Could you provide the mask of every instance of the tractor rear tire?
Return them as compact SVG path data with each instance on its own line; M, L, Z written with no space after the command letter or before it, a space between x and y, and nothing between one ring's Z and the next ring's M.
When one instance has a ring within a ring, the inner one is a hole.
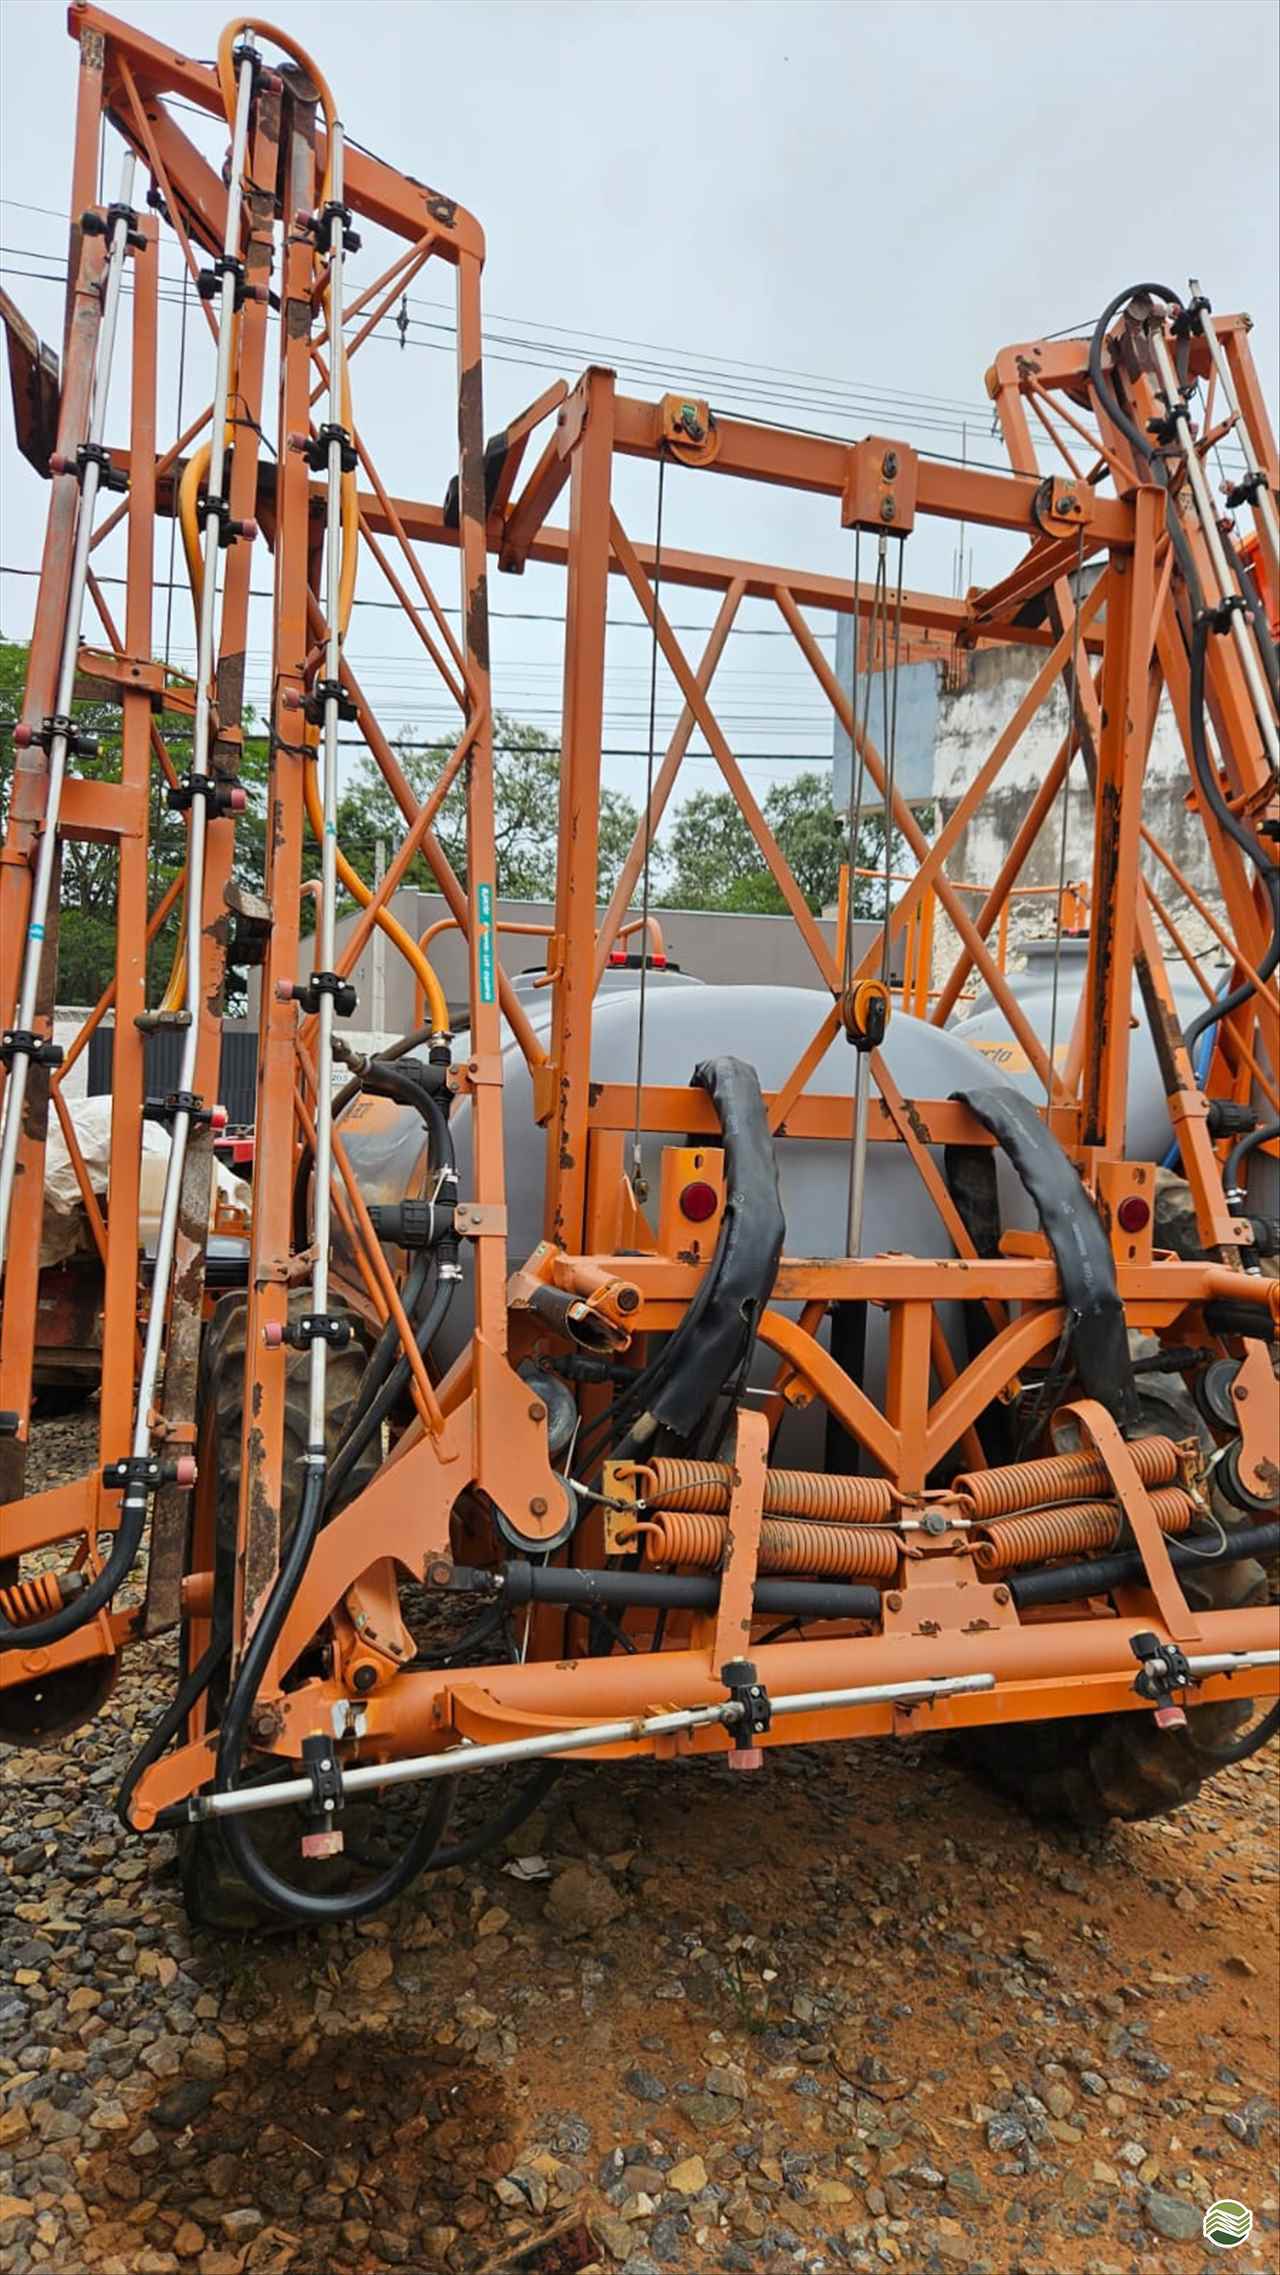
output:
M203 1475L215 1471L215 1596L228 1605L235 1587L236 1540L242 1455L247 1308L243 1297L235 1293L220 1299L205 1329L200 1360L200 1464ZM207 1824L185 1828L179 1837L179 1873L185 1907L192 1926L224 1933L287 1929L291 1925L254 1894L237 1873L218 1827ZM286 1350L282 1490L282 1538L287 1539L299 1512L308 1433L309 1351ZM285 1877L331 1891L342 1886L350 1873L340 1860L318 1865L299 1864L297 1822L292 1816L268 1815L258 1819L254 1837L267 1858ZM332 1455L348 1423L368 1360L364 1347L355 1338L343 1349L330 1351L327 1364L326 1444ZM349 1500L367 1484L378 1462L375 1446L356 1468L341 1499ZM209 1697L210 1721L216 1724L225 1695L225 1673ZM290 1316L301 1317L309 1307L308 1291L290 1297Z
M965 1743L965 1759L997 1790L1020 1803L1031 1816L1096 1828L1114 1821L1134 1821L1164 1816L1194 1800L1216 1766L1206 1755L1230 1741L1250 1718L1250 1701L1231 1699L1190 1708L1187 1729L1161 1731L1149 1710L1005 1726L971 1733ZM1254 1559L1180 1572L1184 1592L1193 1610L1246 1609L1267 1600L1266 1574Z
M1195 1799L1203 1783L1216 1773L1211 1753L1229 1742L1251 1718L1251 1701L1233 1698L1189 1709L1186 1729L1161 1731L1148 1710L1011 1725L966 1734L962 1756L990 1785L1023 1806L1031 1816L1091 1827L1163 1816ZM1179 1571L1183 1592L1193 1610L1236 1610L1268 1601L1267 1575L1258 1561L1245 1559L1229 1563L1213 1561ZM1207 1458L1214 1445L1180 1376L1152 1372L1141 1381L1141 1435L1166 1434L1177 1440L1197 1437ZM1213 1490L1213 1510L1227 1533L1244 1520Z

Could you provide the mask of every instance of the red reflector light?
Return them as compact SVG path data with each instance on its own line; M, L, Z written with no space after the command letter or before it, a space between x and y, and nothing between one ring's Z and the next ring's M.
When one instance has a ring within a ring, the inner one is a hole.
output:
M1145 1199L1135 1194L1127 1195L1119 1204L1116 1212L1118 1224L1125 1233L1134 1234L1144 1230L1150 1219L1150 1207Z
M705 1222L716 1213L719 1203L715 1188L705 1181L695 1180L682 1189L679 1196L679 1206L686 1218L695 1223Z

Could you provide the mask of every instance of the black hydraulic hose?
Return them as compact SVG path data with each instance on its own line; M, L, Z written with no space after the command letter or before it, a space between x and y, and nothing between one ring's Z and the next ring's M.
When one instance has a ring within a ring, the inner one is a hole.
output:
M1280 1699L1276 1699L1259 1723L1220 1746L1208 1744L1198 1737L1189 1719L1185 1733L1188 1744L1199 1756L1220 1766L1226 1766L1247 1760L1259 1751L1280 1729Z
M1255 639L1273 699L1280 710L1280 653L1272 636L1266 611L1254 580L1234 543L1229 528L1220 524L1219 532L1225 553L1234 571L1254 628Z
M538 1565L512 1560L501 1569L502 1593L507 1604L548 1603L586 1612L632 1606L651 1609L714 1610L720 1601L720 1575L671 1574L635 1568L606 1570ZM876 1586L790 1577L757 1579L753 1604L756 1613L835 1620L878 1620L883 1604ZM493 1584L493 1574L477 1570L474 1583L479 1587Z
M205 1652L182 1680L172 1700L159 1717L143 1745L130 1762L116 1799L116 1813L125 1830L137 1836L144 1830L133 1822L130 1812L133 1795L143 1774L158 1761L179 1732L229 1653L231 1636L229 1625L215 1628ZM158 1821L151 1829L158 1830L162 1827Z
M300 1888L282 1878L261 1858L242 1816L231 1814L219 1820L233 1863L251 1889L279 1911L310 1924L361 1919L401 1894L424 1870L442 1837L452 1801L452 1780L440 1780L415 1830L397 1860L363 1887L345 1894L322 1894ZM228 1793L237 1790L250 1715L268 1664L314 1547L322 1516L325 1493L325 1467L322 1455L309 1458L300 1511L266 1604L244 1652L227 1701L218 1741L215 1792Z
M1243 1136L1231 1149L1224 1166L1223 1180L1226 1190L1243 1189L1242 1182L1243 1163L1249 1153L1265 1144L1280 1140L1280 1119L1276 1119Z
M1131 285L1114 297L1097 321L1089 348L1089 375L1091 387L1111 422L1123 433L1162 487L1168 487L1164 465L1152 448L1150 440L1124 408L1109 381L1102 361L1107 331L1117 314L1133 300L1146 295L1181 311L1183 304L1179 295L1167 287L1150 282ZM1170 535L1198 607L1203 602L1193 557L1181 529L1174 530L1170 516Z
M412 1364L403 1353L379 1387L370 1404L353 1418L330 1462L326 1488L326 1510L330 1507L365 1450L408 1387ZM421 1355L426 1356L448 1313L457 1283L452 1275L459 1244L453 1237L440 1243L438 1251L441 1269L431 1303L416 1330L415 1340Z
M145 1493L139 1494L136 1489L125 1493L119 1525L106 1561L93 1579L57 1611L36 1622L15 1624L0 1616L0 1653L18 1648L28 1651L45 1647L80 1629L107 1605L132 1568L140 1549L146 1524L147 1502Z
M1257 968L1257 977L1265 982L1280 963L1280 866L1270 860L1260 844L1233 811L1224 796L1205 739L1204 728L1206 656L1210 625L1203 613L1198 615L1192 627L1189 663L1189 716L1193 760L1199 789L1223 831L1233 839L1256 870L1272 904L1272 937ZM1253 980L1246 980L1213 1001L1184 1031L1185 1048L1193 1054L1200 1036L1228 1014L1240 1008L1255 992Z
M774 1146L756 1069L742 1060L726 1056L705 1060L694 1070L693 1082L709 1094L724 1134L726 1201L714 1272L707 1273L685 1315L665 1346L663 1381L647 1397L647 1410L656 1423L688 1437L750 1350L755 1324L771 1293L786 1236Z
M615 1454L622 1459L648 1444L660 1426L688 1439L750 1353L756 1322L772 1291L785 1236L776 1160L757 1072L746 1062L729 1056L703 1061L693 1072L692 1082L709 1093L723 1131L726 1199L715 1252L695 1296L679 1325L602 1421L614 1440L620 1427L630 1426Z
M252 1709L267 1667L310 1559L330 1495L332 1475L321 1447L310 1449L300 1509L265 1606L246 1647L226 1703L218 1739L215 1791L227 1794L237 1789ZM441 1842L452 1799L452 1780L430 1798L417 1827L397 1860L360 1889L343 1894L322 1894L299 1888L275 1872L260 1855L241 1816L231 1814L224 1821L224 1837L235 1866L251 1889L277 1910L308 1923L352 1920L366 1916L401 1894L424 1869ZM446 1115L435 1093L438 1073L416 1068L397 1073L384 1063L373 1061L360 1072L359 1087L413 1106L422 1116L429 1132L429 1156L443 1168L453 1168L453 1146ZM362 1447L381 1422L377 1397L359 1423ZM356 1433L349 1432L344 1449L355 1462ZM438 1306L434 1301L418 1334L424 1334Z
M339 1488L407 1386L411 1363L400 1350L399 1333L391 1320L387 1320L363 1375L357 1400L329 1469L326 1504L331 1506ZM376 1094L392 1096L420 1114L427 1128L429 1178L456 1178L456 1158L448 1117L436 1094L406 1068L401 1076L371 1065L361 1077L361 1086ZM424 1355L442 1324L452 1298L458 1241L449 1235L436 1244L437 1285L429 1310L415 1331L418 1348ZM425 1251L412 1266L402 1296L404 1312L414 1322L428 1279L432 1257Z
M68 1603L39 1621L15 1625L0 1616L0 1652L11 1649L35 1650L54 1643L84 1626L108 1604L132 1568L140 1549L146 1525L147 1495L127 1490L112 1547L100 1572ZM375 1080L368 1079L378 1062L338 1095L348 1103L364 1086L419 1110L428 1128L428 1158L435 1170L454 1167L454 1151L446 1113L425 1069L413 1074L407 1067L397 1079L388 1069ZM380 1055L381 1060L395 1060L429 1037L429 1030L406 1035Z
M1221 790L1205 739L1205 660L1210 624L1194 554L1176 506L1171 504L1166 516L1167 532L1186 584L1191 606L1189 717L1193 762L1198 786L1220 826L1240 848L1256 870L1272 902L1272 940L1257 971L1260 979L1267 979L1280 961L1280 870L1230 808ZM1107 415L1129 441L1153 479L1167 491L1169 486L1166 462L1120 402L1103 367L1103 351L1107 330L1119 311L1135 298L1145 294L1181 311L1181 298L1167 287L1149 283L1132 286L1116 296L1099 319L1089 347L1089 383ZM1184 1033L1184 1045L1192 1054L1199 1038L1228 1014L1240 1008L1256 991L1248 980L1205 1009ZM1269 638L1259 643L1274 688L1274 653Z
M1086 1596L1106 1594L1117 1587L1146 1579L1144 1559L1139 1551L1124 1551L1092 1560L1028 1570L1009 1575L1007 1584L1017 1609L1072 1602ZM1265 1560L1280 1551L1280 1521L1271 1521L1252 1526L1227 1529L1228 1546L1219 1556L1207 1555L1201 1541L1189 1546L1185 1540L1169 1539L1166 1543L1175 1569L1204 1569L1255 1557Z
M1068 1340L1076 1370L1087 1393L1106 1407L1123 1429L1132 1429L1139 1417L1128 1345L1125 1309L1119 1293L1114 1254L1096 1207L1074 1166L1027 1097L1016 1091L977 1087L951 1093L993 1134L1034 1204L1056 1261L1068 1315Z
M517 1830L535 1810L561 1775L565 1764L554 1762L538 1766L524 1785L496 1812L471 1833L454 1842L442 1845L432 1855L426 1868L431 1873L470 1863Z
M377 1057L383 1061L397 1061L432 1041L436 1031L429 1023L407 1032L379 1050ZM334 1117L354 1100L362 1086L362 1079L358 1074L349 1081L334 1095Z
M298 1246L305 1246L305 1196L312 1165L311 1148L303 1144L294 1178L292 1209L295 1236ZM381 1061L397 1061L432 1041L436 1031L429 1025L423 1025L397 1038L377 1053ZM354 1075L334 1095L332 1111L335 1122L359 1095L363 1085L362 1075Z
M360 1382L358 1394L347 1422L344 1437L351 1433L365 1414L394 1364L400 1345L399 1331L393 1318L389 1317L370 1355ZM423 1296L430 1270L431 1258L427 1251L416 1258L401 1291L402 1306L408 1320L414 1320Z

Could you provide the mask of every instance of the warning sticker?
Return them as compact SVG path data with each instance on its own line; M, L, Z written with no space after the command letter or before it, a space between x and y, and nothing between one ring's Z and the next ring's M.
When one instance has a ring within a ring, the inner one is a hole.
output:
M477 886L476 897L478 960L480 999L483 1004L492 1004L496 997L493 889L490 884L482 882Z

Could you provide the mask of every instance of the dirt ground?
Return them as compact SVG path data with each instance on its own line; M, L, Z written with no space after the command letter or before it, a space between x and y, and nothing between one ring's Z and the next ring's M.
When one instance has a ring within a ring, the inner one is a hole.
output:
M1271 2275L1277 2266L1278 1751L1220 1776L1175 1818L1086 1839L1032 1826L978 1785L937 1740L774 1754L754 1777L709 1764L572 1767L509 1847L475 1868L427 1879L393 1911L356 1929L216 1941L187 1927L169 1838L127 1840L112 1814L118 1777L167 1691L172 1642L134 1652L101 1720L47 1753L6 1756L0 1777L0 2268L7 2275L238 2275L242 2268L303 2275L544 2275L903 2270L903 2275L1195 2275L1214 2267ZM92 1458L82 1420L43 1425L36 1453L46 1482ZM1203 2241L1202 2211L1219 2196L1251 2207L1253 2237L1231 2253Z

